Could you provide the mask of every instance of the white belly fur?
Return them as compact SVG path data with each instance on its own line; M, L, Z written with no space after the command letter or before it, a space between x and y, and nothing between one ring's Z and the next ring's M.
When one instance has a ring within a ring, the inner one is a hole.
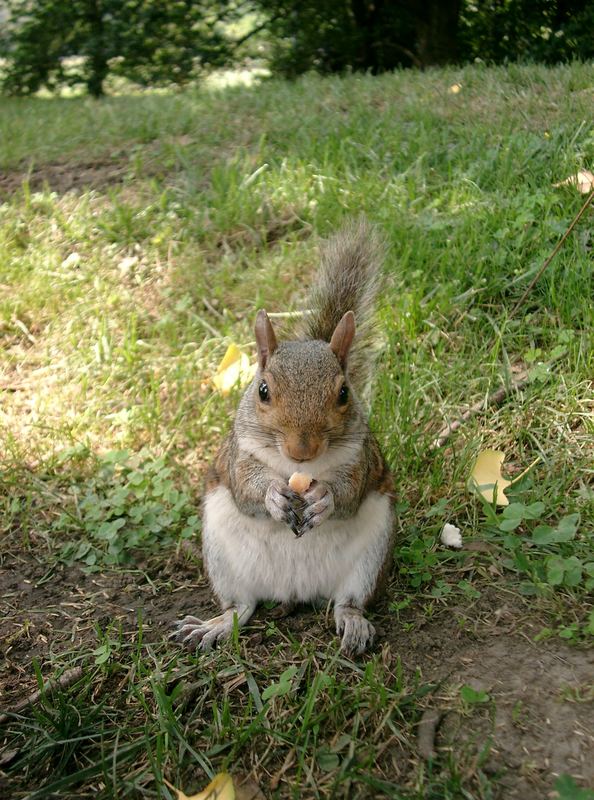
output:
M391 539L392 515L389 498L373 491L364 501L355 517L343 520L331 519L297 538L288 527L269 518L253 518L240 513L227 487L219 486L205 497L203 524L203 547L206 564L213 588L224 606L266 600L306 602L323 597L339 602L362 602L372 594Z

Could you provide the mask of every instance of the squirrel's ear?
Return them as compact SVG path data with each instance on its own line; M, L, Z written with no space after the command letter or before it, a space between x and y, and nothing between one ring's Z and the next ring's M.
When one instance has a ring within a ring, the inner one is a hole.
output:
M343 369L346 364L347 356L353 340L355 332L355 317L353 311L349 311L345 313L335 329L330 342L330 347L338 359Z
M274 352L277 347L277 340L271 323L265 310L261 309L257 315L255 327L255 331L258 353L258 362L260 369L264 369L268 359Z

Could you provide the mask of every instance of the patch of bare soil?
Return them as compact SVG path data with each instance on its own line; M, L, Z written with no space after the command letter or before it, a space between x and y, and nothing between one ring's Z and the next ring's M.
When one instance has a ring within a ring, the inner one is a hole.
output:
M198 568L192 568L184 562L165 563L161 572L153 570L150 578L143 572L113 572L86 574L77 567L56 566L52 571L22 554L18 557L7 556L0 571L0 705L5 711L36 687L31 664L32 657L38 659L44 674L51 672L50 662L84 647L91 650L98 645L97 626L104 630L111 626L114 635L120 625L125 639L137 630L139 612L142 617L146 641L162 640L172 622L187 611L189 597L201 608L208 608L210 593L206 581L199 577Z
M8 170L0 173L0 198L9 196L19 191L22 187L23 183L27 181L31 191L38 191L46 187L61 194L73 190L99 189L109 185L122 183L129 173L130 168L128 160L124 158L102 159L80 163L51 163L25 169Z
M565 773L573 775L580 784L594 786L594 764L591 756L594 751L594 700L592 680L594 673L594 653L551 644L536 645L519 636L503 635L466 652L448 665L452 670L450 680L457 684L469 684L472 688L488 692L494 706L469 718L456 712L446 715L438 739L442 747L451 747L454 753L460 748L469 747L476 753L490 740L490 750L483 769L487 772L500 775L506 798L543 798L552 788L553 777Z
M506 799L538 800L551 795L556 775L571 774L581 786L594 786L594 651L564 645L557 640L535 643L533 638L543 629L543 623L518 600L504 600L494 591L489 591L476 604L444 611L436 620L426 623L418 619L409 632L398 631L392 623L387 637L409 670L419 669L424 680L440 682L440 690L429 703L437 712L441 722L436 732L434 747L437 754L452 753L454 760L481 762L482 771L499 779L499 796ZM463 709L458 690L463 684L487 693L490 701Z
M440 610L436 618L428 619L419 611L408 609L398 622L383 604L373 618L378 631L378 644L387 654L400 656L407 675L420 674L423 681L440 684L428 701L442 719L433 742L438 757L450 754L462 764L480 765L483 772L496 777L497 795L502 800L541 800L551 793L556 775L569 772L582 786L594 785L594 652L567 646L556 640L532 642L543 624L515 595L486 590L479 600ZM156 569L86 575L77 568L59 566L52 573L26 553L5 558L0 571L0 651L0 704L5 711L36 688L30 659L38 658L45 676L52 673L50 662L68 663L68 654L97 645L96 626L121 625L125 638L137 630L138 611L142 611L145 641L164 641L173 620L188 613L209 617L216 609L198 565L172 559ZM277 622L279 628L296 636L330 639L335 633L320 613L305 609ZM270 658L271 641L263 635L268 612L261 610L245 634L254 657ZM465 684L489 694L489 702L463 708L458 688Z

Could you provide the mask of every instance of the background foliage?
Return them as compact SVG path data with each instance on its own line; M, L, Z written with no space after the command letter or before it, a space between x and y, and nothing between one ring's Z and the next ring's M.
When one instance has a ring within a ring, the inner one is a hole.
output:
M355 71L383 72L402 67L420 67L477 61L493 63L527 60L551 63L593 57L594 0L428 0L398 0L328 0L322 4L311 0L93 0L7 0L8 23L0 37L0 55L5 58L4 91L10 94L31 94L41 89L84 83L90 95L101 96L107 74L121 75L140 85L184 84L199 77L207 67L257 60L277 74L290 77L312 70L324 73Z
M122 75L141 85L166 83L183 84L196 77L203 65L221 66L228 59L228 46L217 24L231 10L227 0L123 0L43 0L33 3L28 0L9 0L10 21L3 38L3 50L9 61L3 88L10 94L32 94L44 85L50 89L84 82L90 95L99 96L104 93L104 82L109 72Z

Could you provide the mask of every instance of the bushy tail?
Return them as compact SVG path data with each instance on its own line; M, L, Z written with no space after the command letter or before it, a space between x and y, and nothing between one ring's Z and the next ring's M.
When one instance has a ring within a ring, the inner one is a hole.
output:
M380 285L380 277L385 247L377 231L362 217L342 229L323 244L320 270L316 283L312 289L308 305L311 312L303 317L302 335L307 338L329 341L339 321L347 311L351 310L355 313L356 335L349 355L348 368L350 381L360 388L367 382L373 366L374 354L373 320L376 300Z

